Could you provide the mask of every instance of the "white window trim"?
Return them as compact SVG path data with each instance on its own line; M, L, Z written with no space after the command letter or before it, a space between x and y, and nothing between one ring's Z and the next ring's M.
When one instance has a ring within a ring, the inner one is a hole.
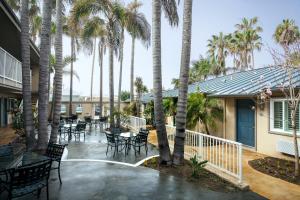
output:
M283 133L285 134L292 135L292 131L284 131L286 130L285 125L286 125L285 121L284 117L285 119L285 101L287 101L287 99L285 98L274 98L270 100L270 114L269 119L270 131L273 132ZM283 104L283 114L282 118L283 124L283 129L280 129L274 128L274 102L282 102ZM297 135L300 135L300 132L297 132Z

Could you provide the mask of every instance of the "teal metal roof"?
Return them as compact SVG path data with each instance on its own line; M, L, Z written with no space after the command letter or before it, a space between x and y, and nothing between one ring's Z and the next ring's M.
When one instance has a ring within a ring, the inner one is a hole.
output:
M188 86L188 93L202 92L214 97L226 97L230 96L234 97L247 96L253 96L260 92L260 90L264 89L268 87L273 91L278 90L279 86L287 82L288 76L286 70L280 67L265 67L246 71L238 72L232 74L219 77L201 82L197 82ZM293 78L292 82L295 87L300 87L300 70L296 68L293 72ZM173 89L171 90L163 91L163 97L178 97L178 89ZM153 94L149 93L142 96L142 101L146 103L153 99Z

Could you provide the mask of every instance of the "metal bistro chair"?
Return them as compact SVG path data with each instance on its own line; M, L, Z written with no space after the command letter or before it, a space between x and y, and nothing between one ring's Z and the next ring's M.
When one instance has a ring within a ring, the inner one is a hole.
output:
M124 140L118 136L117 136L114 134L110 133L106 131L105 133L107 140L107 146L106 157L108 152L109 146L112 148L110 149L114 148L114 152L113 157L115 156L116 150L118 153L119 147L120 145L122 150L122 146L125 146Z
M13 146L10 144L6 145L1 145L0 148L0 162L3 161L5 162L6 160L13 159L14 156L13 151ZM8 176L6 172L0 172L0 186L2 182L4 183L8 181ZM2 192L2 188L1 186L0 193Z
M86 128L86 123L84 122L79 122L76 126L76 127L74 131L75 140L75 142L78 136L80 142L80 137L81 133L84 134L84 140L85 142Z
M146 131L140 131L138 135L135 137L134 138L131 142L131 146L134 148L135 152L135 157L137 152L140 154L140 150L144 145L146 153L147 156L148 149L148 145L147 147L148 141L148 136L149 132L148 130Z
M58 171L58 173L60 184L62 184L60 172L61 159L66 145L64 144L59 144L49 143L46 152L46 156L50 158L52 162L57 162L57 167L52 167L51 170L53 170L57 169Z
M10 176L10 180L4 184L3 183L4 188L8 193L8 199L11 199L23 196L34 192L37 191L38 196L39 196L42 189L46 187L47 193L47 200L49 199L49 194L48 183L51 167L51 160L47 160L45 161L36 163L32 165L23 166L23 167L9 169L8 172Z

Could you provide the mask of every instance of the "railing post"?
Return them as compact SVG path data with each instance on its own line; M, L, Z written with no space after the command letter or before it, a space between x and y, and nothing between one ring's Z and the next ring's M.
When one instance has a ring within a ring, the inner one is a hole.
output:
M241 144L237 145L239 146L239 181L240 185L242 182L242 178L243 174L242 169L242 145Z

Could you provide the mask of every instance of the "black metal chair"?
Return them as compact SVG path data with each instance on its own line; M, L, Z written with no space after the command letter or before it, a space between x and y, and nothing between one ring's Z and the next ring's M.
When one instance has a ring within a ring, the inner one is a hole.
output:
M86 129L86 122L79 122L76 126L75 130L74 131L75 141L76 141L78 137L80 142L80 137L81 133L84 134L84 139L85 141Z
M107 140L107 146L106 157L108 152L109 146L112 148L110 149L114 148L114 152L113 157L115 156L116 151L118 152L120 146L122 150L122 146L125 146L124 140L118 136L109 132L105 132L105 133Z
M57 167L52 167L51 170L58 170L58 173L60 184L62 184L60 172L61 159L65 148L66 144L59 144L49 143L46 152L46 156L50 158L52 161L57 163Z
M10 144L6 145L1 145L0 148L0 162L3 161L5 162L7 160L13 159L14 156L13 151L13 146ZM4 183L8 181L8 176L6 172L5 171L1 171L3 172L0 172L0 184L1 186L3 182ZM3 190L2 187L0 187L0 194Z
M47 193L47 200L49 199L49 194L48 183L51 167L51 160L45 160L47 161L39 162L34 164L8 170L10 180L3 184L4 189L8 192L8 199L11 199L23 196L37 191L38 196L39 196L42 189L46 187Z
M136 137L135 136L131 142L131 146L134 148L135 152L135 157L137 152L140 154L140 150L144 145L146 153L147 156L148 148L148 135L149 131L140 131Z

